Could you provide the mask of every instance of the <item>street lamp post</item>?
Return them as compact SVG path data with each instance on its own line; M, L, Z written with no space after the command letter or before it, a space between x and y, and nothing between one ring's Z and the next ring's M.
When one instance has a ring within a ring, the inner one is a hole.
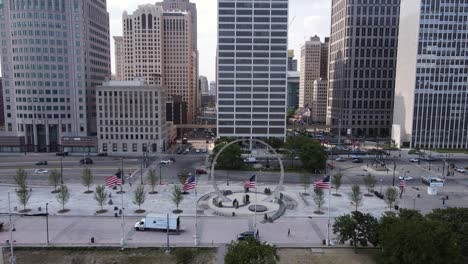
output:
M62 160L63 162L63 157L61 157L60 160L60 168L61 178L61 182L62 186L64 184L63 177L63 164Z
M162 165L160 164L159 166L160 170L159 185L162 185Z
M396 167L396 163L394 160L393 165L393 174L392 185L394 188L395 184L395 175Z
M144 158L141 159L140 174L140 180L141 180L140 184L143 185L143 166ZM143 158L144 156L144 151L143 153Z
M124 169L124 157L122 157L121 160L121 171L122 185L125 183L124 180L125 176Z
M46 225L47 245L49 245L49 231L48 216L49 216L48 211L48 203L46 203Z

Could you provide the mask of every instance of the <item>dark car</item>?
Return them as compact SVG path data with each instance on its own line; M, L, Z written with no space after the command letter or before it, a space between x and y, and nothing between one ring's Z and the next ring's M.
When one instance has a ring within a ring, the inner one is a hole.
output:
M196 169L196 174L207 174L207 171L203 169Z
M36 162L35 165L48 165L48 162L46 161L38 161L40 162Z
M101 152L96 155L98 156L108 156L108 153L106 152Z
M84 158L86 159L81 159L80 162L80 164L93 164L93 160L90 158Z
M352 163L363 163L363 159L361 158L356 158L352 160Z
M68 152L59 152L55 154L57 155L55 156L68 156Z
M248 238L255 238L255 233L252 231L248 231L238 234L237 239L238 241L245 240Z

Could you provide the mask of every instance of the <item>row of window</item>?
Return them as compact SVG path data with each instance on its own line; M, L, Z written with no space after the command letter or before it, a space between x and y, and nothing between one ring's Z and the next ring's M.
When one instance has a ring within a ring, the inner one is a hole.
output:
M276 128L256 127L251 127L253 128L247 127L235 127L237 128L231 127L220 127L218 128L219 134L232 134L237 136L238 135L244 134L248 135L255 134L267 134L284 135L286 129L282 128Z
M124 143L119 144L117 143L112 143L112 152L118 152L118 146L122 146L121 147L122 152L128 152L128 145L130 144ZM142 143L141 146L141 150L142 152L146 152L150 150L148 150L148 144L146 143ZM138 143L133 143L131 144L132 148L132 152L137 152L138 150ZM104 152L108 152L108 144L106 143L102 143L102 151ZM155 144L151 144L149 147L150 147L152 152L156 152L157 148L157 145Z

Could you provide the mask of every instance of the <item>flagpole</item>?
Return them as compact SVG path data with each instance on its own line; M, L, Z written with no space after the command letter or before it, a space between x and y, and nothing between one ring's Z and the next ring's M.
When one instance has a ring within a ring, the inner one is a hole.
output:
M197 199L197 178L195 173L195 235L194 242L195 246L198 246L198 224L197 219L198 221Z
M330 175L328 190L329 188L328 203L328 216L327 233L327 245L330 246L330 216L331 198L331 177Z
M124 224L124 204L123 200L124 192L121 192L121 206L122 210L121 221L121 244L122 248L124 247L125 243ZM122 171L122 173L122 179L124 176ZM122 182L121 187L123 183L124 182Z
M256 235L257 229L257 219L256 221L257 213L257 180L258 176L255 176L255 202L254 219L254 230Z

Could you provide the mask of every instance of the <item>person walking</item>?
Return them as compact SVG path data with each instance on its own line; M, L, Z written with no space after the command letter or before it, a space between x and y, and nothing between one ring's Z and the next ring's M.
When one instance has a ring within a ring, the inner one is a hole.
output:
M291 234L290 229L291 228L288 228L288 232L287 236L290 237L290 232Z

